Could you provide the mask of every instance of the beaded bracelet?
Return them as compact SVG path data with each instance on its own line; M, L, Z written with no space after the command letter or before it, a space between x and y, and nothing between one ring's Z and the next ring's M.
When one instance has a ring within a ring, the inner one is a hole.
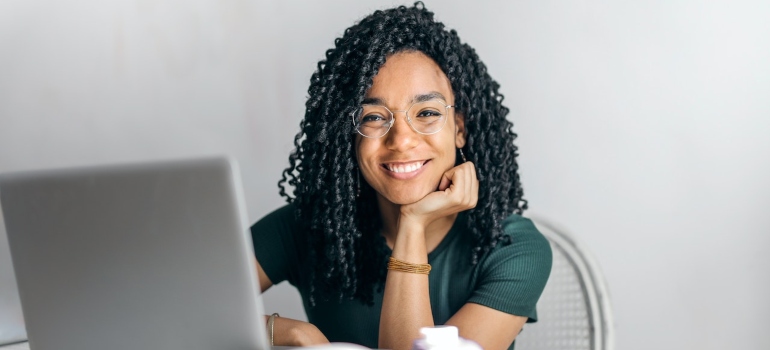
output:
M268 319L268 328L270 339L270 345L274 347L274 321L276 317L280 317L278 313L273 313Z
M391 270L410 273L424 274L428 275L431 270L431 264L417 264L411 263L394 258L390 257L387 268Z

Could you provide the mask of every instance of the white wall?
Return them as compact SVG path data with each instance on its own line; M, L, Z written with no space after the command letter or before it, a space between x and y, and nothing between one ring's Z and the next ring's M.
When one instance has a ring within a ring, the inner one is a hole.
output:
M770 3L763 1L648 1L626 2L540 0L474 4L464 1L428 2L439 18L474 46L502 87L519 139L523 183L533 212L565 226L591 249L605 272L615 310L618 349L770 349L770 300L770 255L760 253L770 245L770 220L764 212L770 205L770 90ZM240 159L251 220L255 220L282 204L276 187L301 119L308 82L317 62L336 37L355 20L390 3L287 1L50 1L0 1L0 172L16 170L227 153ZM285 285L267 294L268 310L301 318L301 307Z

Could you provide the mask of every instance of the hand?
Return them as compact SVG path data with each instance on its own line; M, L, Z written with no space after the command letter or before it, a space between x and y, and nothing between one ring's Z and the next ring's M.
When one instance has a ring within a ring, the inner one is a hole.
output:
M274 346L307 346L321 344L329 344L328 340L316 326L310 323L283 317L278 317L274 318L273 333Z
M477 180L475 167L472 162L466 162L450 169L443 174L438 187L438 191L431 193L419 201L401 207L401 219L413 222L417 222L425 226L438 219L450 215L475 207L478 200L479 181Z

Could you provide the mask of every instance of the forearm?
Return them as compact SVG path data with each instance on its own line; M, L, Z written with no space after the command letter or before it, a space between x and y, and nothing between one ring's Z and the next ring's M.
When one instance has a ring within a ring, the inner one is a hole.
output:
M389 270L387 276L384 292L379 331L379 347L397 350L407 350L411 348L412 341L419 337L419 328L424 327L429 327L434 325L430 304L428 275ZM395 242L392 257L412 263L427 264L427 251L423 229L417 225L404 225L399 228L399 233Z
M326 337L312 324L305 322L283 317L277 317L274 319L273 330L274 345L279 346L308 346L328 343ZM266 315L265 319L266 323L268 318Z

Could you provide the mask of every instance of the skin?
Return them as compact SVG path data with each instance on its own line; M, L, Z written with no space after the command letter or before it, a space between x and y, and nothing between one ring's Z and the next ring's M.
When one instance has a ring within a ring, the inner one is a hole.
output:
M360 136L356 137L356 154L363 178L375 189L384 225L382 234L393 251L392 257L420 265L428 262L427 254L436 248L450 230L459 212L475 207L478 197L478 182L474 165L469 161L455 167L455 150L466 145L464 118L450 109L446 126L434 135L423 135L415 132L408 123L404 112L418 96L439 93L449 106L454 104L454 97L449 80L440 68L432 59L420 52L408 51L391 55L380 69L366 98L388 107L394 114L396 120L388 133L380 138L368 138ZM419 338L419 327L434 326L429 296L428 276L389 270L385 285L379 335L379 348L410 349L413 339ZM511 344L525 322L527 317L512 315L477 304L467 303L445 324L457 326L462 337L476 341L485 349L505 349ZM285 318L276 318L274 326L275 344L300 346L327 343L325 336L312 324ZM425 164L408 179L398 178L383 164L410 163L416 161ZM263 291L272 285L257 261L260 284Z

